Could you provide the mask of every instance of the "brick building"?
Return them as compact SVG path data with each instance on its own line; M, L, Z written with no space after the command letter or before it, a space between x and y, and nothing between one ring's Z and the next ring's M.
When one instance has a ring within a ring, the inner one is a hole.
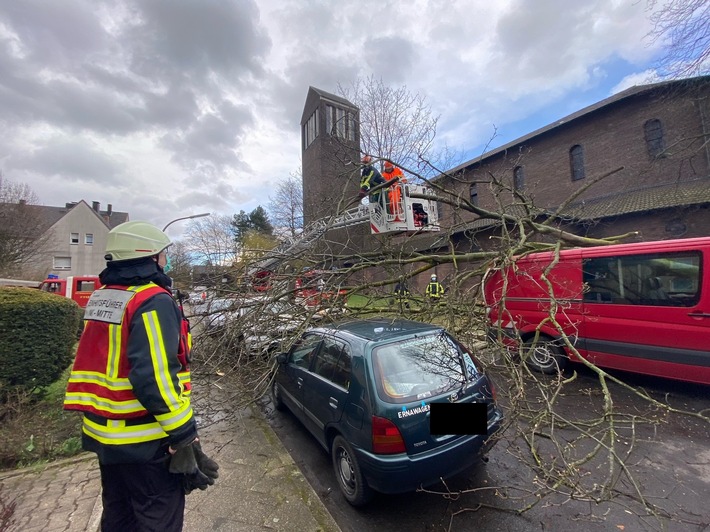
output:
M603 237L638 231L637 240L653 240L710 235L710 76L632 87L454 168L437 180L449 192L488 210L500 211L500 205L515 215L516 193L522 194L543 217L569 201L557 221L565 229L584 236ZM452 244L457 251L485 248L492 242L488 237L497 231L490 221L440 203L439 215L442 231L440 235L424 235L408 239L406 245L412 249L449 251ZM309 170L304 151L304 191L329 186ZM598 180L603 175L614 171L609 177ZM306 202L304 212L310 211Z

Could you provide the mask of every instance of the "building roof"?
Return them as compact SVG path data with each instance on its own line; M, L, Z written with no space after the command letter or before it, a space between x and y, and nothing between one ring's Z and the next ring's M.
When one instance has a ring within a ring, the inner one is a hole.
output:
M330 100L341 105L355 109L357 109L357 106L348 100L342 97L311 86L310 85L309 89L317 93L321 99Z
M617 193L571 204L563 213L577 220L593 220L627 214L684 206L710 204L710 179L706 177L689 181L650 186L634 190Z
M107 227L111 229L129 220L129 213L110 210L94 210L86 201L82 200L79 202L66 203L64 207L60 207L28 204L24 207L31 211L35 212L40 225L40 229L45 231L57 223L80 203L84 203L86 207L94 211ZM10 206L14 206L17 204L0 203L0 211Z
M623 100L645 93L673 87L681 88L687 86L706 83L710 83L710 76L700 76L694 78L666 81L644 85L634 86L584 108L510 142L461 164L446 172L450 175L504 152L515 146L521 145L533 138L540 136L566 124Z
M626 191L570 204L560 213L560 217L569 221L591 221L631 214L671 208L698 205L710 205L710 175L708 177L687 181L645 187ZM459 224L451 228L451 233L457 233L469 230L480 230L498 224L499 219L478 219L473 221ZM520 205L511 205L506 208L506 213L512 216L521 217L527 214ZM533 213L542 216L547 216L554 212L555 208L539 208Z

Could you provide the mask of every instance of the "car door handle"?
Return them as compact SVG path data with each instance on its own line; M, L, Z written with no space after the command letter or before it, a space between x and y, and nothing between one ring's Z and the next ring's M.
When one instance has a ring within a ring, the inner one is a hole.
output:
M337 409L338 407L338 400L332 397L329 397L329 406L333 408L333 409Z
M696 318L705 318L710 317L710 313L700 312L690 312L692 313L688 313L689 318L690 317Z

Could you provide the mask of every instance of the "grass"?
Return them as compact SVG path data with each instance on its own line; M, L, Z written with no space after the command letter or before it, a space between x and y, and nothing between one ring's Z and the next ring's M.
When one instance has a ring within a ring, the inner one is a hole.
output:
M1 406L0 423L0 469L4 470L28 466L37 463L42 463L79 454L81 451L81 415L75 412L67 412L62 409L65 390L70 371L68 367L60 379L39 393L14 394Z

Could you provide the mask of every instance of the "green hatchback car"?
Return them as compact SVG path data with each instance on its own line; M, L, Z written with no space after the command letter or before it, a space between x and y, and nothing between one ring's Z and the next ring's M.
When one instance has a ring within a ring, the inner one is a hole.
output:
M271 391L273 404L278 410L288 407L331 455L333 467L342 492L349 503L357 507L368 502L374 491L385 493L402 493L435 483L473 466L494 441L491 437L501 426L502 414L495 402L495 388L470 351L439 326L407 320L381 318L346 322L312 329L302 334L289 351L277 355L278 365ZM432 433L434 425L445 428L446 433ZM471 431L471 426L478 426L481 430Z

